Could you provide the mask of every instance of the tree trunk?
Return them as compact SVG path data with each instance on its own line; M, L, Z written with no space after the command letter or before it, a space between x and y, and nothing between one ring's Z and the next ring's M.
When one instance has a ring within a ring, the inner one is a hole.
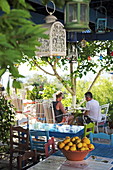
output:
M72 106L70 107L75 108L76 106L76 94L75 94L73 95L72 96Z

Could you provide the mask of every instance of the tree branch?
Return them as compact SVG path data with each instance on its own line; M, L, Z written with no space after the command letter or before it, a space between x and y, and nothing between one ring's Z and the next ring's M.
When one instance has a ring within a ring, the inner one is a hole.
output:
M89 87L87 91L90 91L98 78L103 70L105 69L103 68L101 69L100 69L93 81ZM83 104L85 102L85 98L80 102L79 106Z
M55 76L55 74L53 74L47 71L41 67L40 68L40 64L39 66L38 63L34 61L35 66L36 66L45 73L52 76ZM51 66L52 68L52 65Z

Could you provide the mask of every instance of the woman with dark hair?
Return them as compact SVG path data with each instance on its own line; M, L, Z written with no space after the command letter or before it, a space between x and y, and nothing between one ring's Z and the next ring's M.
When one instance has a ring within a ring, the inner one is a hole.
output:
M55 114L55 119L57 123L62 123L66 121L68 121L68 124L72 124L74 117L73 115L65 116L65 115L67 112L64 107L61 101L63 96L63 93L60 91L59 90L56 94L56 100L57 101L53 102L53 106Z

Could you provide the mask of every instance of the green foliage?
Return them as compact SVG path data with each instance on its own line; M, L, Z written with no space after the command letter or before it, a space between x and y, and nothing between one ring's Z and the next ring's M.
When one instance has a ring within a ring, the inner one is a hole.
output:
M1 142L9 145L10 131L9 131L10 129L10 125L13 124L14 124L14 119L15 113L13 111L13 107L10 102L5 99L4 96L0 96L0 140ZM1 149L0 151L1 153Z
M34 46L38 46L41 44L37 41L39 37L43 37L47 38L47 37L44 33L46 29L42 28L41 29L41 25L37 25L32 22L30 13L27 9L33 9L29 4L24 1L26 0L11 0L13 1L7 0L1 0L0 3L0 7L3 12L4 12L0 17L0 40L1 38L0 45L0 78L4 73L5 71L9 70L9 73L10 71L12 77L17 78L22 76L19 74L15 64L21 64L19 63L24 62L27 60L32 59L33 56L35 56L36 47ZM12 8L9 7L11 6Z
M44 75L34 74L32 76L28 76L27 79L26 83L24 84L28 86L31 85L35 85L35 84L39 86L40 85L45 86L43 85L48 83L47 79Z
M64 96L62 100L62 103L64 107L71 107L72 101L72 97L71 96L67 91L66 89L65 91L63 87L62 90Z
M77 83L77 91L76 96L77 100L76 98L77 102L78 105L81 101L82 103L82 101L84 98L84 94L86 93L89 86L90 82L82 80L78 80ZM83 103L82 106L85 106L85 103Z
M42 93L40 93L40 87L38 86L39 87L35 86L31 92L30 90L30 99L34 101L36 100L34 99L42 99Z
M91 91L93 95L93 98L97 100L97 102L98 100L100 105L101 105L109 103L112 103L113 101L113 90L112 81L110 79L106 79L102 77L100 77L97 81L93 87ZM82 81L81 80L77 82L77 102L79 103L83 100L84 96L85 92L86 93L89 86L91 82L89 81L90 82Z
M49 99L53 98L53 94L57 91L58 91L58 87L57 89L56 85L50 84L46 85L45 84L44 88L42 96L43 96L43 99Z
M108 103L112 103L113 101L113 90L112 81L111 81L108 79L100 78L96 83L93 88L92 91L93 95L94 93L94 98L95 98L99 101L100 105L107 104Z

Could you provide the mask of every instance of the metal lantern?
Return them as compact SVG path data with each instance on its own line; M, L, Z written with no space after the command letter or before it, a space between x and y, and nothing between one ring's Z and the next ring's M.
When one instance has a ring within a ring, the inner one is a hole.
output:
M66 0L65 13L65 27L67 31L75 31L79 32L84 31L89 28L89 4L90 0L70 0L72 1Z
M37 48L36 55L40 57L45 56L49 57L50 56L55 56L59 57L62 56L66 56L66 29L65 31L64 26L61 22L57 21L56 22L57 18L56 17L51 14L53 14L55 10L55 6L54 5L54 9L53 13L49 12L47 8L47 5L46 8L47 11L50 15L45 18L46 23L44 24L43 25L44 28L47 28L47 31L45 32L49 37L48 39L44 39L42 38L38 40L41 44L41 46L39 47L35 47ZM51 2L54 4L52 0Z
M105 7L103 6L101 6L97 8L96 13L96 20L95 31L98 33L105 33L107 26L107 11Z

